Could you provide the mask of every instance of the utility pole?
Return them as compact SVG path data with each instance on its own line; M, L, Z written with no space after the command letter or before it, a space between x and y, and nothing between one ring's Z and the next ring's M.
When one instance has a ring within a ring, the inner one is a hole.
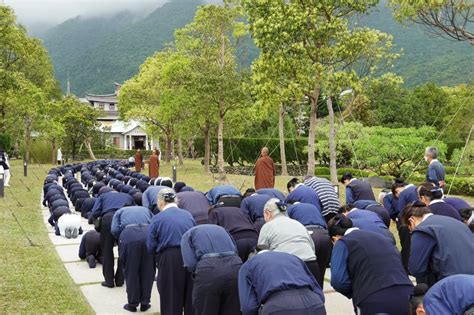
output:
M70 88L70 82L69 71L69 67L68 65L67 74L67 90L66 94L68 97L71 93Z

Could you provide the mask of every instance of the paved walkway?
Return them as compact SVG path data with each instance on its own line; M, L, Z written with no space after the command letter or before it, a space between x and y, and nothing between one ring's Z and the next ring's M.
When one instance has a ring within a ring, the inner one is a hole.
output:
M106 288L100 285L103 280L101 264L97 264L96 268L90 269L85 261L81 261L78 256L79 246L81 241L82 235L75 239L68 239L54 234L54 230L47 221L49 217L49 210L41 205L45 226L51 241L55 247L58 255L63 262L67 271L76 284L78 285L94 311L98 314L131 314L122 308L127 301L125 285L119 288ZM326 309L328 315L344 315L353 314L352 302L340 294L334 291L328 282L326 282L324 288L326 300ZM159 312L159 298L156 286L155 284L152 293L151 302L152 308L146 313L155 313ZM84 233L94 228L88 224L86 219L81 217ZM330 279L330 271L326 271L326 277ZM114 249L117 258L117 246Z

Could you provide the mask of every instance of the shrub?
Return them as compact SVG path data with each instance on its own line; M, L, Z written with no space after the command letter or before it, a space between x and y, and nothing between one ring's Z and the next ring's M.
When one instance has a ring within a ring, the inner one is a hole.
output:
M339 168L338 167L337 172L338 177L339 177L346 173L350 173L355 177L369 177L372 173L372 175L375 174L368 171L351 168Z
M316 167L315 170L315 175L321 177L323 176L321 175L330 175L330 171L329 167Z
M6 134L0 133L0 148L8 152L11 148L11 139L10 135Z

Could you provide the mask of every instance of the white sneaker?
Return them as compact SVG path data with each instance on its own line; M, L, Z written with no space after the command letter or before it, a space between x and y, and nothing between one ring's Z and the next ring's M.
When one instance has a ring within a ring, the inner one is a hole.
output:
M4 187L10 187L10 185L9 184L5 184Z

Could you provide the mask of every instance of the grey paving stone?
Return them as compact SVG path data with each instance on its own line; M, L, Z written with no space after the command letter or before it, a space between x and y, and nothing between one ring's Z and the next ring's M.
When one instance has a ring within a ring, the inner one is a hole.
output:
M74 244L72 245L68 245L56 246L56 250L59 256L63 262L72 262L81 261L78 255L79 249L79 244Z
M83 261L78 261L80 262L76 262L64 263L67 270L74 282L78 284L99 283L99 284L103 281L102 268L101 264L97 264L97 267L93 269L90 269L87 263Z
M54 233L49 233L48 235L50 239L54 245L63 245L80 244L83 234L78 236L76 239L68 239L64 237L55 235Z
M328 315L347 315L354 314L354 308L353 310L352 300L348 299L340 293L335 292L331 293L325 293L325 303L326 311Z
M107 288L103 287L99 284L93 284L89 285L82 285L80 288L86 298L96 313L97 314L131 314L123 309L123 305L127 303L126 289L125 286L118 288ZM160 311L159 303L159 298L156 286L156 283L153 287L151 301L151 309L145 313L155 313Z

